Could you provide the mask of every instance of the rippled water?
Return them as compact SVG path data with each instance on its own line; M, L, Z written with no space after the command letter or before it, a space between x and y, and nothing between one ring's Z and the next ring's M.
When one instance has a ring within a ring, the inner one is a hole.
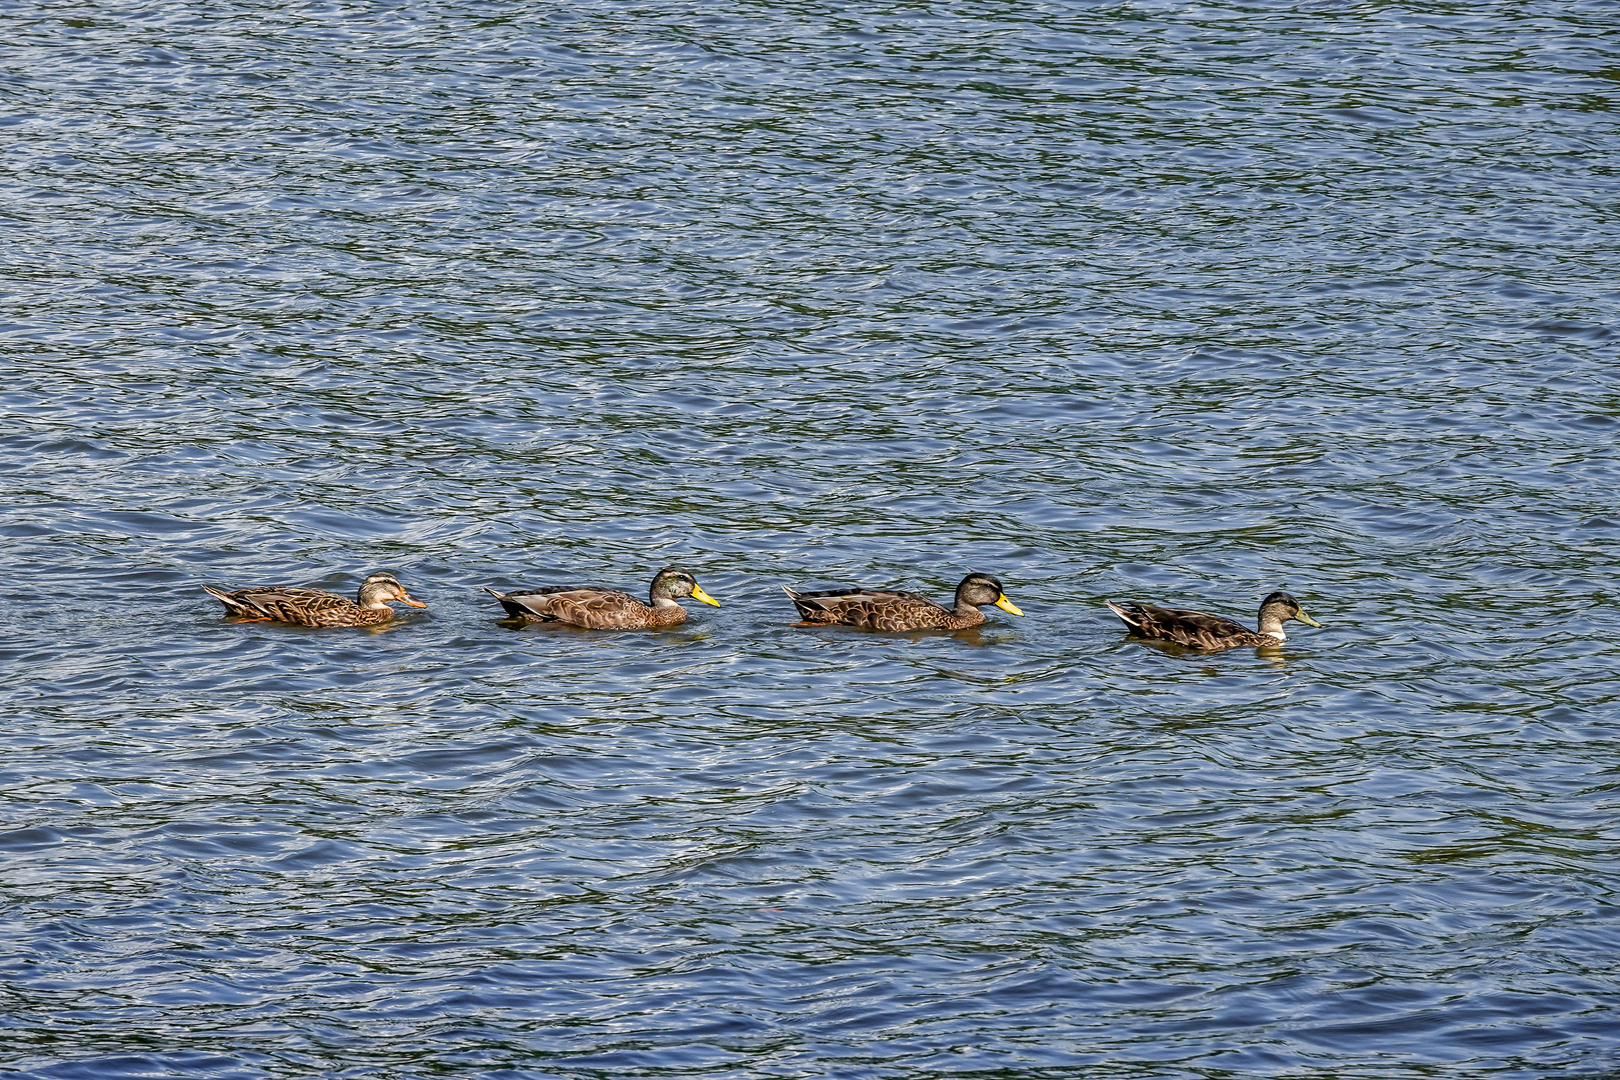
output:
M1619 393L1614 8L1611 3L1425 4L672 4L2 4L0 450L4 703L0 710L0 1069L7 1077L1480 1077L1597 1076L1620 1054L1616 810ZM899 584L944 598L968 568L997 574L1026 614L953 635L798 629L779 585ZM513 629L479 587L602 581L638 590L666 563L684 564L722 604L665 633ZM1125 639L1102 597L1194 604L1247 618L1272 588L1288 587L1325 626L1295 630L1281 654L1184 655ZM198 585L288 581L350 591L371 570L393 569L430 607L377 632L229 623Z

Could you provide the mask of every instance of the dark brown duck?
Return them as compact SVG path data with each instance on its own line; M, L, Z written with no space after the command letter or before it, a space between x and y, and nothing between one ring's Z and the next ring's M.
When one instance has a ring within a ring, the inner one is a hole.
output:
M674 625L686 621L687 611L675 601L688 597L718 607L719 603L702 590L690 573L674 566L659 572L652 581L647 604L626 592L598 586L555 586L504 593L485 587L485 591L496 598L509 615L532 622L556 622L593 629L642 629Z
M783 587L806 625L847 625L882 631L908 631L928 629L962 629L979 625L986 621L981 606L992 605L1016 615L1024 614L1005 596L1000 580L985 574L969 573L957 587L953 608L948 609L919 594L899 591L859 588L804 592Z
M1322 626L1303 611L1297 601L1286 592L1276 591L1267 596L1259 608L1258 633L1231 619L1199 611L1132 603L1121 606L1110 600L1106 604L1126 625L1132 635L1148 639L1168 641L1191 648L1214 651L1241 646L1280 645L1286 638L1281 625L1291 618L1316 627Z

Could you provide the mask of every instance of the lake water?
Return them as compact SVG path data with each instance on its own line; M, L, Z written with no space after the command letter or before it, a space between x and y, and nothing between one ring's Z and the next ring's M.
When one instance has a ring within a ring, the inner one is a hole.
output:
M9 1078L1171 1077L1613 1077L1620 1062L1620 608L1620 232L1615 5L1593 0L1504 4L1082 3L165 3L1 4L0 243L0 613L0 1075ZM796 628L781 586L900 585L944 599L968 569L996 574L1025 613L953 635ZM508 624L481 588L601 581L637 591L673 562L722 602L668 632L597 634ZM387 568L430 606L376 632L233 623L199 585L287 582L344 591ZM1181 655L1125 638L1104 597L1200 606L1246 619L1281 586L1325 626L1290 625L1283 650Z

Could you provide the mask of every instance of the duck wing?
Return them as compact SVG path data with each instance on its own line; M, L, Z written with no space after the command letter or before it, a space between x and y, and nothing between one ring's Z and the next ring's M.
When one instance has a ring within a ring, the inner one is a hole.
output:
M1188 647L1202 649L1220 649L1251 642L1258 636L1245 626L1231 619L1199 611L1133 603L1119 605L1107 600L1107 605L1127 626L1134 635L1151 639L1167 640Z
M952 613L927 598L915 593L860 588L813 591L798 591L783 587L804 621L815 624L841 624L888 631L923 629L945 626Z
M284 586L255 586L228 592L204 585L204 590L219 599L226 607L229 614L257 619L266 619L304 626L324 626L353 619L359 605L349 598L322 590Z
M504 593L486 587L486 591L496 598L510 615L538 622L559 622L595 629L633 629L647 626L652 609L645 603L622 591L596 586L555 586Z

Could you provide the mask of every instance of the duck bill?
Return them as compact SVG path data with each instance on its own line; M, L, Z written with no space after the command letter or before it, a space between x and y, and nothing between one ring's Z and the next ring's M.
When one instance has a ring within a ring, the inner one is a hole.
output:
M1003 594L995 602L994 606L1017 616L1022 616L1025 614Z
M402 593L397 599L401 602L415 608L424 608L428 607L425 603L415 599L408 594Z
M1294 616L1300 621L1314 627L1321 628L1322 624L1301 610Z
M694 584L691 595L693 599L716 607L720 606L719 602L706 593L701 587Z

